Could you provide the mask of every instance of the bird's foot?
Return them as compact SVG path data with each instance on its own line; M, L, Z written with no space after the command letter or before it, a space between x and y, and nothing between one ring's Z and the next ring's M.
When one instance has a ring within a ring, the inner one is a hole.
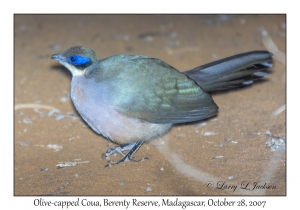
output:
M127 144L108 149L103 155L102 153L102 158L108 160L109 160L109 156L112 155L117 156L115 155L120 154L124 156L124 157L126 156L123 152L123 151L130 150L135 146L136 142L132 142L132 143Z
M138 160L134 160L133 157L134 154L140 147L144 142L142 141L140 142L133 142L125 145L119 146L117 146L113 148L108 149L102 156L102 158L109 160L109 156L112 155L117 156L115 155L120 154L124 156L124 158L119 161L116 162L110 161L109 162L105 167L112 166L121 163L129 161L134 162L140 162L146 159L149 159L146 157L141 158L143 159ZM126 155L122 152L126 150L131 150Z
M115 162L111 161L104 167L110 167L114 165L120 164L121 163L129 161L132 162L139 162L149 159L146 157L141 158L143 159L137 160L131 158L133 157L129 157L127 154L124 158L119 161Z

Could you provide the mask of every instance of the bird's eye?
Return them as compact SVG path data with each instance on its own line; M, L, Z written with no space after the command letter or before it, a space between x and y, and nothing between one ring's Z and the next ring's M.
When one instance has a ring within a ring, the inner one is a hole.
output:
M68 62L76 66L80 66L85 65L91 62L90 58L88 57L81 56L77 55L73 56L68 57L68 59L66 60L70 61Z
M77 61L76 60L76 57L72 56L71 58L70 56L70 60L73 62Z

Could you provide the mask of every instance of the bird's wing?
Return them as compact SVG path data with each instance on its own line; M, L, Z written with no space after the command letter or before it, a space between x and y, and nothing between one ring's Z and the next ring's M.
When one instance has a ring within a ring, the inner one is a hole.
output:
M115 95L118 95L115 100L115 107L120 113L127 116L134 117L153 123L182 123L195 121L207 118L216 114L218 110L217 106L210 95L202 90L194 81L159 59L144 57L146 56L133 56L126 59L126 61L119 64L122 69L115 78L117 83ZM117 62L114 64L118 66Z

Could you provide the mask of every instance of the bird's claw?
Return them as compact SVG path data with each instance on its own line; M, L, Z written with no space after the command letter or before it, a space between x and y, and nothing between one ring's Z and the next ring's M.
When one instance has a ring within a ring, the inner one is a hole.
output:
M126 155L124 158L119 161L116 162L110 161L109 162L105 167L110 167L114 165L120 164L121 163L130 161L131 162L141 162L145 160L149 160L148 159L147 157L143 157L142 159L138 160L131 159L133 158Z
M109 156L112 155L117 156L115 155L120 154L124 156L125 157L126 155L122 152L122 148L120 146L116 146L116 147L108 149L105 153L102 154L102 159L104 159L109 160Z
M134 162L140 162L149 158L145 157L139 160L136 160L132 159L134 154L144 142L142 141L139 142L134 142L120 146L117 146L113 148L108 149L102 156L102 158L110 161L109 162L105 167L106 167L129 161ZM113 154L115 156L118 154L120 154L124 156L124 158L119 161L115 162L111 161L109 159L109 156ZM125 150L131 150L125 155L123 152L123 151L127 151Z

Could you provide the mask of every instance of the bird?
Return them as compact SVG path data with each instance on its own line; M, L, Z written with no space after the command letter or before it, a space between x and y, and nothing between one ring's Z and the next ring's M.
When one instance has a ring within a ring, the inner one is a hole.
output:
M203 65L184 72L178 70L160 59L139 55L119 54L98 60L95 51L83 46L74 46L60 53L54 54L50 58L56 60L70 71L72 75L70 95L75 108L84 121L98 134L118 145L109 149L101 156L108 161L106 167L129 161L138 162L148 159L147 157L137 160L133 156L143 144L165 134L175 125L198 121L209 118L217 114L219 108L213 99L210 93L252 84L256 80L264 78L269 74L266 70L273 66L272 53L265 51L253 51L239 54ZM118 161L111 161L109 156L120 154L124 157Z

